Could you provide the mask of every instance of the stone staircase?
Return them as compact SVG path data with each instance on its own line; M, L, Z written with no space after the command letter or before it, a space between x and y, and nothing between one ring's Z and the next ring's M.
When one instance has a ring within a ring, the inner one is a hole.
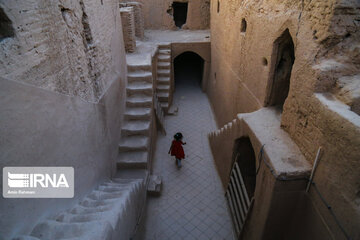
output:
M161 44L158 46L159 50L157 58L157 96L163 110L166 113L170 105L170 101L171 81L171 45L169 44Z
M13 240L58 240L62 239L85 240L93 240L132 239L136 225L144 207L144 202L146 198L145 181L142 179L124 179L114 178L114 179L106 181L101 184L81 201L72 208L55 216L54 218L39 222L32 231L29 236L21 236L13 238Z
M126 108L124 118L125 121L122 128L122 137L119 146L119 154L117 164L118 169L138 168L146 169L148 163L152 116L153 98L153 80L151 68L151 65L128 65L128 84L126 90L127 95L126 104Z

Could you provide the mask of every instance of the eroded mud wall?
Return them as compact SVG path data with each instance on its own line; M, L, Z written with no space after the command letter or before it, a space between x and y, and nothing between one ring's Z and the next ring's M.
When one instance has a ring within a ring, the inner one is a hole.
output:
M188 3L187 14L187 18L186 22L182 27L182 29L189 29L193 30L198 29L209 29L210 21L210 14L209 10L210 6L210 0L178 0L174 1L170 0L139 0L143 5L142 11L144 15L144 21L146 29L169 29L174 30L178 29L175 25L174 19L174 15L173 2L185 3L186 2ZM121 0L121 2L128 2L125 0Z
M75 170L75 197L71 199L0 199L0 239L10 239L15 234L27 234L39 220L50 217L74 204L104 179L110 177L116 169L115 162L118 152L121 124L124 107L126 75L126 65L118 1L97 1L93 0L63 1L39 1L0 1L0 76L0 102L0 167L11 166L73 166Z
M277 54L276 41L288 30L294 45L295 60L291 72L289 92L283 108L281 125L296 143L309 162L313 163L318 147L322 146L323 152L314 180L325 198L332 207L339 220L351 237L356 239L360 235L357 227L360 223L360 197L359 193L360 181L358 172L360 172L360 117L357 112L359 61L359 1L279 1L275 0L261 1L228 1L220 0L211 2L211 71L207 91L214 110L219 128L236 117L236 113L251 112L267 105L271 89ZM309 195L312 203L331 229L336 239L345 237L315 191L311 189Z

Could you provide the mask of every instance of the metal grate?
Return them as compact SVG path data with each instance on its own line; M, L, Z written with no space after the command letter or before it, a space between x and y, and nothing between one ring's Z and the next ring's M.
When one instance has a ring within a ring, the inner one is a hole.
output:
M247 217L253 201L249 199L247 191L245 187L244 182L239 166L236 161L231 172L230 180L227 191L225 196L226 196L231 213L234 227L238 238L239 238Z

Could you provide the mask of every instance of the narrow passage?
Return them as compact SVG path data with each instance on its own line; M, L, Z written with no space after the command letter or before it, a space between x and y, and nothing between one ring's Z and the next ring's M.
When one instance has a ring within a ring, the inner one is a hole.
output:
M176 91L174 95L174 104L179 107L178 115L166 117L166 136L159 134L153 165L153 173L163 177L163 186L162 195L157 198L150 197L148 201L146 224L144 235L146 240L206 239L227 240L233 240L232 226L220 180L217 174L208 142L207 133L216 129L216 125L207 97L201 90L198 76L194 75L189 71L184 71L176 80ZM174 134L179 131L184 135L183 141L187 143L184 147L185 153L185 158L182 162L182 169L177 169L174 158L167 154Z

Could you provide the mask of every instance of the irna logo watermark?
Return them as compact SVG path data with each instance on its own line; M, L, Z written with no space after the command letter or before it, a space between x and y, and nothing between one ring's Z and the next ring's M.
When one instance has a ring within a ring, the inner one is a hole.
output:
M3 197L8 198L72 198L74 195L74 169L71 167L5 167L3 170Z

